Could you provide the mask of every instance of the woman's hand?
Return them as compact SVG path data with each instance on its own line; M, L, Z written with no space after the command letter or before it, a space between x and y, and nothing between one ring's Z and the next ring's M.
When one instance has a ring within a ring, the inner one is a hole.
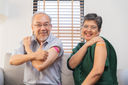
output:
M95 43L102 41L104 40L99 36L95 36L97 37L94 37L90 40L85 43L85 44L87 47L91 46Z

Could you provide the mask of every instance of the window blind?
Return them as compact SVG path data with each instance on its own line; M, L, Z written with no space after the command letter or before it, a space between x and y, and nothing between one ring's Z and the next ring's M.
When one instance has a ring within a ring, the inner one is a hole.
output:
M52 18L52 22L51 22L53 26L52 29L52 33L62 41L65 54L66 53L71 53L73 48L81 41L80 32L81 23L82 23L84 16L84 0L33 0L33 13L37 11L42 11L46 13Z

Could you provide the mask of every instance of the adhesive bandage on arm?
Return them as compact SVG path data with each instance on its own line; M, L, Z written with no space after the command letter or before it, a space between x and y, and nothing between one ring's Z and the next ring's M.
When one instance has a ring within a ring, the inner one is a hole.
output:
M60 51L61 50L57 47L55 46L53 47L57 52L58 54Z

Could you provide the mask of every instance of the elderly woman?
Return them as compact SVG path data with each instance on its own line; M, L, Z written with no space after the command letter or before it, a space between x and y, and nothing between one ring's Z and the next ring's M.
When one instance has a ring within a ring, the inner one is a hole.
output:
M102 18L96 14L94 13L90 13L85 16L84 19L83 25L81 29L81 34L83 39L87 41L86 42L82 42L77 45L72 51L73 51L67 62L67 65L69 69L73 71L73 74L75 85L118 85L117 80L116 74L117 68L117 59L115 51L113 47L110 43L109 41L104 38L99 36L100 32L101 32Z

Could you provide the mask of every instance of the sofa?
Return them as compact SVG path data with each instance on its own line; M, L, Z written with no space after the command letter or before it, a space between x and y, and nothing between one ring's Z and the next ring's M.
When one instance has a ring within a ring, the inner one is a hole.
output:
M0 68L0 85L24 85L23 82L24 67L24 63L23 65L15 66L9 64L9 60L11 55L11 53L6 53L4 59L4 68L2 68L4 69ZM67 64L67 59L69 56L69 54L64 54L63 58L62 59L62 74L61 72L62 80L62 85L74 85L73 76L72 78L72 73L69 69L68 71L67 65L66 62Z
M4 75L3 70L4 69L0 68L0 85L4 85Z
M23 82L23 78L24 64L22 65L17 66L13 66L9 64L9 59L11 55L10 53L7 53L4 58L4 68L0 68L0 85L24 85ZM62 85L74 85L73 76L72 78L72 73L71 71L67 69L67 63L66 65L67 59L69 56L69 54L64 54L62 61L62 74L61 72L62 78ZM118 81L119 85L128 85L128 68L126 69L119 69L117 72Z

